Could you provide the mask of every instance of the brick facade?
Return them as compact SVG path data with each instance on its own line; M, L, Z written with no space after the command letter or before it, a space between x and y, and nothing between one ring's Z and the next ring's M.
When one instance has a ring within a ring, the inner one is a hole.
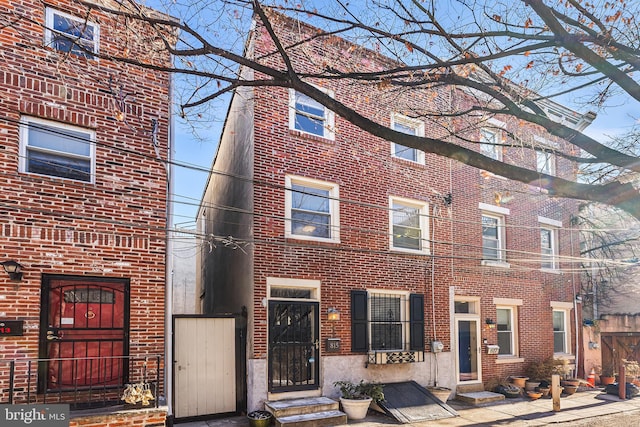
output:
M335 395L334 380L418 381L424 385L444 385L453 388L469 379L457 374L458 326L470 319L477 328L478 371L473 383L523 374L527 364L554 354L553 305L566 309L567 358L575 346L573 309L567 308L574 300L573 284L580 279L572 274L570 258L578 253L577 231L571 230L571 215L576 212L577 202L551 198L537 187L510 181L427 152L424 165L392 156L389 142L373 136L336 115L334 138L324 138L289 129L289 90L278 87L254 88L250 102L233 100L211 179L201 206L202 223L207 234L229 235L229 225L245 224L245 236L252 242L250 253L230 255L223 247L202 254L201 264L206 312L218 312L230 298L237 298L241 288L247 297L242 301L249 308L249 409L259 408L262 400L287 397L269 385L270 319L267 301L279 299L268 293L271 285L319 282L320 355L322 360L317 388L307 394ZM367 363L366 355L353 351L351 290L390 291L424 295L424 337L425 363L382 365ZM475 102L465 91L448 87L412 88L410 92L342 79L317 79L312 82L373 121L389 127L392 115L423 111L435 112L434 117L424 118L425 135L449 139L446 132L469 138L463 145L477 151L481 125L439 116L437 112L461 111ZM334 184L339 188L339 242L321 241L287 236L286 176L301 177ZM378 54L332 37L316 39L288 50L296 71L320 72L326 64L339 63L342 70L375 71L391 63ZM409 253L390 249L390 201L393 196L427 204L429 253ZM503 215L507 262L490 264L482 262L482 213L485 208ZM511 357L488 354L487 344L498 343L497 329L486 321L496 321L496 306L511 306L515 309L516 347ZM558 255L564 259L554 271L541 270L540 217L557 225ZM313 28L275 15L273 25L284 46L296 46L296 42L316 32ZM252 54L273 66L280 66L274 47L263 28L258 26L252 38ZM536 157L515 142L501 151L505 161L536 168ZM510 118L499 117L504 136L509 131L525 139L544 135L541 129L525 126ZM250 202L233 194L234 179L220 172L252 177ZM556 159L556 175L572 178L576 175L571 162ZM455 301L469 301L474 307L468 315L454 312ZM340 338L340 351L328 353L323 341L330 337ZM252 215L222 213L219 205L251 210ZM430 350L430 341L442 341L445 351L436 357ZM327 321L327 309L336 308L342 316L337 323ZM566 144L547 136L548 142L565 151ZM229 271L206 275L223 262ZM248 152L249 161L232 155L239 152ZM251 135L234 134L240 129L252 129Z
M128 283L130 292L127 296L130 315L125 333L129 356L138 359L160 354L164 365L164 316L167 191L168 179L164 161L168 153L170 116L169 93L170 79L167 73L149 71L104 59L90 59L43 46L46 8L43 2L10 0L4 7L15 12L13 25L0 25L0 48L3 65L0 71L0 187L0 245L1 261L15 260L24 266L22 282L11 282L4 272L0 272L0 320L24 319L24 336L0 337L0 360L3 374L0 378L0 402L8 402L8 362L15 359L18 369L25 369L23 362L47 356L46 344L42 343L41 302L47 297L40 292L46 277L79 277L98 280L122 279ZM86 181L26 171L25 148L20 145L28 129L25 120L37 120L55 129L76 129L94 134L94 175ZM99 24L99 51L104 54L132 55L159 65L169 65L169 56L156 56L150 46L142 46L132 36L137 30L134 24L127 28L121 21L93 7L88 20ZM83 19L88 12L75 1L55 0L45 4L54 10ZM13 402L25 402L30 388L32 402L35 398L36 386L19 383ZM154 137L153 121L157 121L157 132Z

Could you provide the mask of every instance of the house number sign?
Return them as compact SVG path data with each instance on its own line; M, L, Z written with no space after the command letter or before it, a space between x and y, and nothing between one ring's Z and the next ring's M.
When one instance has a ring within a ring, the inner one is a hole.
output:
M23 325L24 321L20 320L0 320L0 336L23 336Z
M340 348L340 339L338 338L328 338L327 340L326 338L325 350L328 352L339 352Z

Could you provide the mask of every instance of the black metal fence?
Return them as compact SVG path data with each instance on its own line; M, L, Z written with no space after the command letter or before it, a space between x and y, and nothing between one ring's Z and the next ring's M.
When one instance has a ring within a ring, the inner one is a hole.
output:
M133 407L158 407L158 393L162 388L164 361L162 355L144 355L140 356L128 356L72 358L32 359L0 360L0 404L68 403L73 410L122 405Z

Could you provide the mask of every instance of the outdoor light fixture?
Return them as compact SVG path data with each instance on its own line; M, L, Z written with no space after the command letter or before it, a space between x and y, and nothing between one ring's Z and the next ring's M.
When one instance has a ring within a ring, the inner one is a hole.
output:
M485 322L487 326L491 329L495 328L496 326L496 324L494 320L490 318L486 318Z
M0 263L3 267L6 273L8 273L10 280L15 281L22 281L22 270L21 272L23 266L17 262L13 260L8 260Z
M339 321L340 319L340 311L335 308L329 308L327 311L327 320L332 321Z

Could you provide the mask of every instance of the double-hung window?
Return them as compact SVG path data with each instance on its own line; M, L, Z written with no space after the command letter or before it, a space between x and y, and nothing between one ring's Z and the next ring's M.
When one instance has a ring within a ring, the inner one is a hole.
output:
M550 152L537 150L536 153L536 167L538 172L549 175L555 175L555 159L554 154Z
M540 224L541 265L541 268L548 270L555 270L559 268L558 257L558 229L563 226L561 221L539 216L538 220Z
M287 176L285 196L286 214L285 233L287 237L294 237L300 239L328 241L339 242L339 212L338 201L339 193L337 184L300 177Z
M391 128L399 132L410 135L420 136L424 136L424 124L422 121L398 114L392 114L391 119ZM425 156L423 151L412 148L399 144L391 143L391 153L393 157L400 158L421 164L425 164Z
M486 156L496 160L502 160L501 132L496 130L490 130L484 128L480 130L480 153Z
M568 353L567 334L567 310L553 310L553 325L554 347L554 353Z
M488 261L504 261L504 218L500 216L489 214L482 214L482 259Z
M515 307L497 307L496 311L497 313L497 334L499 349L499 355L508 356L516 356L516 343L515 336L516 338L515 321L516 318L515 313Z
M509 267L506 261L506 253L505 216L510 214L510 209L483 203L478 203L481 210L482 250L482 265L496 265L505 267Z
M382 290L365 291L360 289L351 291L352 351L357 352L399 352L415 350L424 351L424 296L420 294L410 294L406 292L398 292Z
M424 202L394 197L390 197L390 234L391 232L390 245L391 249L396 250L425 253L429 251L428 236L428 205Z
M45 43L57 50L70 53L91 59L98 53L99 41L99 26L93 22L61 12L51 8L46 8Z
M31 173L88 182L93 182L95 173L95 131L29 117L23 117L21 129L21 155L20 168L21 172Z
M335 118L334 113L315 100L306 95L291 89L289 91L289 127L290 129L332 140L334 139L334 122ZM323 91L330 96L334 96L331 91Z

